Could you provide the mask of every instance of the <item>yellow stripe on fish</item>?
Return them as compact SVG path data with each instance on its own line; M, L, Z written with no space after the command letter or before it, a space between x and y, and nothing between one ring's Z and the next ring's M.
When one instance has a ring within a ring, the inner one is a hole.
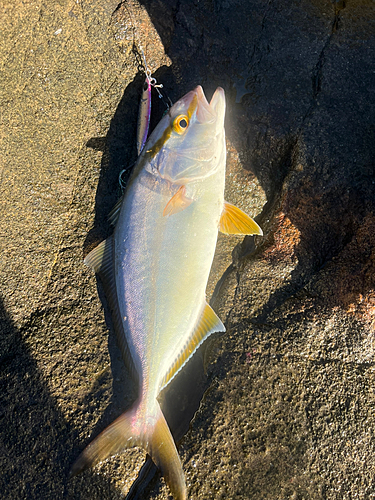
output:
M146 155L148 159L155 157L166 143L170 137L173 131L178 133L180 135L184 133L188 127L191 118L193 114L197 109L198 101L196 95L192 100L187 110L186 115L178 115L177 117L171 118L169 125L165 129L162 135L151 148L146 151ZM187 122L185 126L181 126L181 122L184 120Z

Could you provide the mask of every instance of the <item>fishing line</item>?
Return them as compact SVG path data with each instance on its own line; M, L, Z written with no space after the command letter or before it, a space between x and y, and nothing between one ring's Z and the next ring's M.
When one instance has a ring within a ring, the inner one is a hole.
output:
M150 84L157 92L158 96L166 107L166 110L164 114L168 111L173 104L171 100L167 94L164 89L164 96L160 89L164 88L163 84L157 82L156 78L152 76L151 70L148 66L144 51L138 38L138 47L142 59L143 67L144 73L145 71L146 78Z
M148 65L143 47L141 43L136 24L135 24L129 7L125 3L125 7L129 15L131 25L133 29L133 44L132 51L138 64L138 70L145 73L146 81L146 86L143 90L140 106L141 109L144 92L148 90L149 107L148 114L146 118L146 122L143 121L143 132L139 138L140 120L140 111L138 116L137 133L137 143L138 155L140 154L145 142L147 140L151 115L151 88L154 88L166 108L163 114L163 116L167 113L173 104L166 92L162 93L163 84L157 82L156 78L152 76L152 72ZM125 189L127 181L124 177L124 173L129 171L134 165L134 163L126 167L119 173L119 184L122 191ZM142 147L138 147L140 142Z
M141 43L136 24L133 20L130 8L124 3L126 9L128 12L133 30L133 52L135 56L138 61L138 69L144 72L147 80L150 84L157 92L159 97L162 101L166 107L168 111L173 104L171 100L164 90L165 95L164 96L160 89L163 89L163 84L158 83L155 77L152 77L152 74L147 62L144 50Z

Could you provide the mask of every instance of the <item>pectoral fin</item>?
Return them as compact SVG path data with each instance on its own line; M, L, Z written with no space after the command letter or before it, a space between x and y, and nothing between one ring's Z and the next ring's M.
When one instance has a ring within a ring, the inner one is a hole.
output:
M222 233L227 234L232 234L251 235L255 234L259 235L263 235L262 229L258 225L253 219L237 207L225 201L219 224L219 229Z
M186 188L183 184L169 201L165 207L163 212L163 216L169 216L184 210L194 201L186 196Z
M225 332L225 328L223 324L211 307L206 302L199 320L191 336L181 350L181 351L177 357L162 381L161 388L164 388L175 376L188 361L198 348L209 336L215 332Z

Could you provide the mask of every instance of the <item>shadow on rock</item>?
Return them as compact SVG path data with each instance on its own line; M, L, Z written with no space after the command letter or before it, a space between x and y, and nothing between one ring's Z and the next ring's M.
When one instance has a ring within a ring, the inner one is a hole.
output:
M1 455L0 462L2 471L0 485L2 499L21 498L25 499L78 498L86 498L99 499L103 497L103 491L109 493L113 488L106 479L90 473L90 487L86 492L68 483L68 473L77 451L72 443L76 440L76 431L68 424L58 408L56 401L51 395L39 369L24 340L28 333L27 326L20 331L13 325L0 299L0 337L1 341L0 364L0 419L2 432L0 437ZM116 494L114 489L110 495Z

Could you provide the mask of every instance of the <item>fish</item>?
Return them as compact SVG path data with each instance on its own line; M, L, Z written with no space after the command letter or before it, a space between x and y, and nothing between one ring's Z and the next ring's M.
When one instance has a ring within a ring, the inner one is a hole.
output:
M71 473L75 475L98 462L134 446L145 449L161 472L175 500L186 500L187 489L180 459L173 437L159 405L157 397L183 367L210 334L226 331L224 325L206 300L205 291L214 255L219 230L227 234L262 234L262 230L254 220L237 207L224 200L226 153L224 122L226 105L224 90L218 86L209 103L201 86L197 86L174 104L152 132L138 159L122 199L110 217L115 224L114 234L102 242L86 256L84 262L98 274L103 284L112 313L114 326L124 358L138 386L138 396L132 407L120 416L86 447L72 467Z

